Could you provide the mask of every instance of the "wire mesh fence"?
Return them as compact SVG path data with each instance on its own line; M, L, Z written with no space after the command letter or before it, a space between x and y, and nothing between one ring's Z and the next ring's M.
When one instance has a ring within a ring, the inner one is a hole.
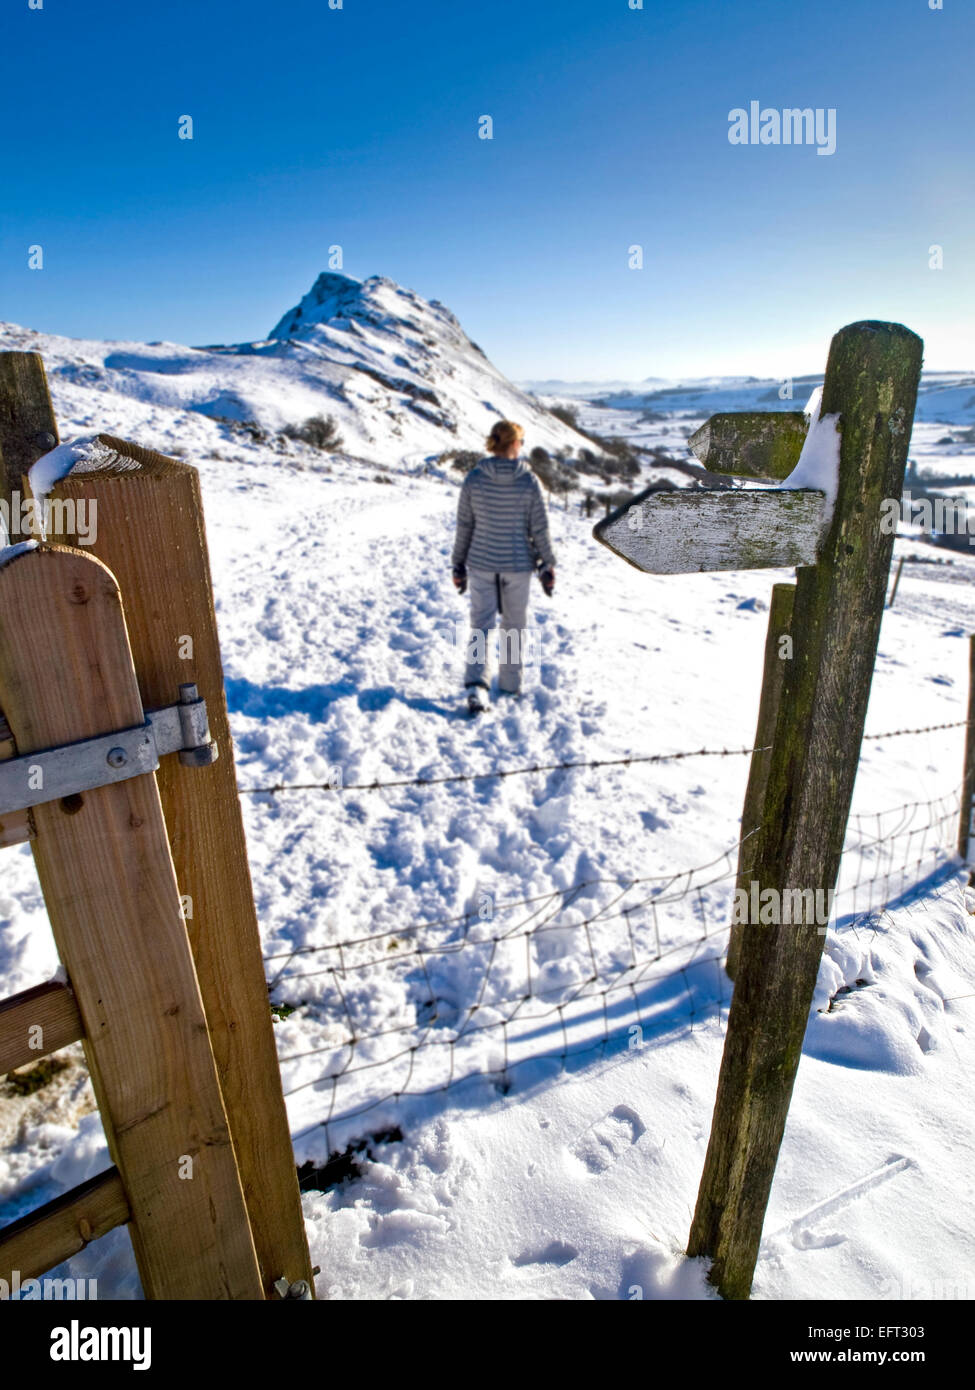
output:
M731 987L723 969L740 846L756 828L706 863L654 876L591 878L532 897L496 901L484 893L464 912L266 956L271 997L302 1006L301 1045L289 1049L284 1028L280 1058L296 1141L320 1130L328 1152L368 1125L363 1117L409 1097L424 1097L482 1077L504 1095L517 1068L545 1063L563 1069L572 1058L641 1046L716 1013L729 1002ZM952 850L961 799L954 794L851 817L831 917L834 931L859 931L893 902L958 865ZM924 730L898 730L874 739L965 726L961 721ZM727 750L702 750L696 756L735 756ZM616 766L636 758L584 765Z

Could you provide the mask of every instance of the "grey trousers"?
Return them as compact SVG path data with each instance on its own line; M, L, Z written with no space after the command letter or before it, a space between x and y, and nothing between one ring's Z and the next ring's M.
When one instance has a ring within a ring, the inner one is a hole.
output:
M499 633L499 689L513 694L520 691L523 659L533 651L532 638L527 629L527 612L532 571L494 572L470 569L468 575L471 610L471 629L464 680L465 685L481 684L487 688L491 630L495 625L496 614L500 614Z

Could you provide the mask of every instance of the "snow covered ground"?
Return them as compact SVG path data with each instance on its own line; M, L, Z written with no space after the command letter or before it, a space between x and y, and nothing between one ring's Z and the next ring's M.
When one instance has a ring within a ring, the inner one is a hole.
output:
M163 395L119 390L51 371L64 438L99 428L187 457L201 468L240 784L273 1002L295 1010L275 1024L297 1155L306 1175L305 1210L320 1294L341 1298L713 1298L700 1263L682 1257L706 1145L730 990L721 968L748 759L740 754L366 790L353 785L688 751L748 749L754 736L769 589L785 572L643 577L598 546L576 500L551 512L560 568L553 602L534 587L531 612L541 651L522 698L472 724L460 716L457 683L465 608L450 586L448 558L459 477L412 448L362 459L273 449ZM963 729L865 743L835 928L831 928L756 1276L756 1299L971 1297L975 1290L972 1110L975 1097L975 934L962 878L952 866ZM966 717L968 633L975 630L975 559L957 553L949 565L908 563L883 628L867 732L952 723ZM109 1160L76 1048L62 1071L34 1095L0 1097L0 1223L104 1168ZM5 850L0 888L0 995L50 977L57 963L28 849ZM139 1296L127 1236L118 1230L70 1263L75 1276L98 1277L100 1296ZM972 453L935 444L966 425L949 414L915 432L937 467L967 473ZM314 1169L360 1140L355 1180L318 1192ZM642 442L679 448L696 417L670 414L643 424ZM641 434L639 412L583 406L585 427ZM331 780L339 773L344 789L270 794L254 788ZM895 554L943 559L948 553L903 538ZM37 343L57 369L66 339Z

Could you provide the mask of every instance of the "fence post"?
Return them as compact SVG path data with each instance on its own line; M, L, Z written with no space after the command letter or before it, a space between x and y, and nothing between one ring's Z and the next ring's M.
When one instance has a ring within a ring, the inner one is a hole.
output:
M899 560L887 607L893 609L899 584L905 561L903 555Z
M831 891L835 886L856 772L885 599L894 537L881 529L882 502L900 498L921 365L922 340L901 325L870 322L845 327L832 340L822 399L822 415L840 415L841 443L837 500L817 565L799 568L792 627L795 655L786 668L767 786L763 823L752 872L762 889L773 888L782 904L788 891ZM707 1154L688 1244L688 1255L711 1257L709 1278L726 1298L748 1298L772 1179L784 1129L825 937L803 898L800 924L766 927L751 923L744 926Z
M972 866L972 838L975 834L975 633L969 637L969 697L967 717L968 721L965 744L965 754L960 813L958 853L966 865Z
M147 1298L261 1299L261 1280L192 959L155 778L150 774L35 808L34 856L61 961L67 970L84 1026L86 1055L110 1150L129 1200L133 1246ZM0 699L21 755L142 724L144 717L116 581L98 559L60 547L44 546L12 558L0 568Z
M757 834L748 834L762 824L765 794L771 762L771 746L774 735L788 657L783 657L782 638L789 639L795 592L795 584L783 583L773 585L764 658L764 669L759 711L748 780L743 806L741 828L743 839L739 851L736 888L748 892L759 838ZM732 923L725 971L734 981L741 939L741 924Z
M0 495L9 502L12 492L22 491L23 481L35 460L58 443L57 425L50 397L42 358L38 353L15 352L0 352Z
M97 503L97 536L92 550L114 573L124 595L133 655L145 709L171 704L180 683L195 682L207 704L210 732L219 749L219 761L198 776L188 776L175 760L165 760L157 775L181 894L188 899L187 925L267 1298L273 1298L275 1280L306 1281L314 1288L287 1114L283 1096L238 792L213 598L199 475L194 467L108 435L100 436L105 456L62 480L51 496Z

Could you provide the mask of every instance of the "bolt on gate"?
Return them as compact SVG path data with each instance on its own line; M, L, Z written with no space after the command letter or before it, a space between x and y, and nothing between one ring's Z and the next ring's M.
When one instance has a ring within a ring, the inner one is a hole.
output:
M157 1299L258 1299L312 1296L313 1281L274 1039L234 770L198 475L191 466L111 436L99 435L94 450L52 486L57 527L5 553L0 572L0 848L29 840L67 982L51 981L0 1002L0 1074L81 1039L114 1167L0 1230L0 1277L35 1278L118 1225L127 1222L145 1295ZM31 497L30 468L59 442L42 360L36 353L0 352L0 493L9 505ZM93 537L70 531L80 501L98 518Z

